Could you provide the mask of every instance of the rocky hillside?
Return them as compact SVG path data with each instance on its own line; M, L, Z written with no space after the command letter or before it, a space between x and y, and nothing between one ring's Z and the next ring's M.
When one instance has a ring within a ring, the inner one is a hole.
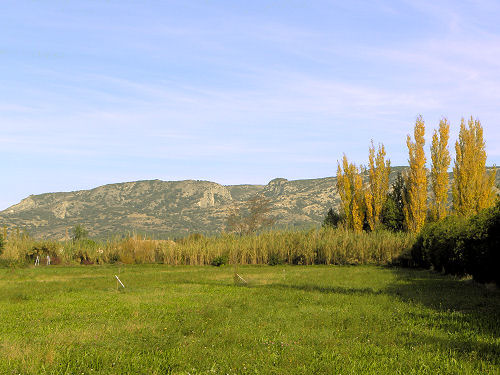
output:
M26 228L34 237L64 238L68 229L79 223L89 229L91 235L101 237L133 231L164 236L180 236L191 232L214 233L224 229L227 217L232 207L243 204L253 195L260 193L270 198L273 206L272 215L276 217L278 226L310 226L320 224L329 207L336 204L334 193L335 178L329 178L314 180L288 181L284 179L276 179L265 185L246 185L224 186L213 182L203 181L162 181L158 180L130 182L101 186L91 190L33 195L0 212L0 224L10 228L15 227Z
M203 181L164 181L156 180L121 183L101 186L91 190L33 195L0 212L0 225L23 228L36 237L66 238L67 230L80 223L89 230L91 235L102 237L135 231L164 237L169 236L180 236L194 232L210 234L224 229L227 216L233 206L243 204L252 196L259 193L271 199L272 209L271 215L275 217L277 226L291 228L316 226L320 225L328 209L339 206L339 199L335 189L336 177L290 181L280 178L274 179L266 185L244 185L224 186L213 182ZM390 174L392 180L402 168L395 166ZM497 173L497 182L500 182L500 173Z

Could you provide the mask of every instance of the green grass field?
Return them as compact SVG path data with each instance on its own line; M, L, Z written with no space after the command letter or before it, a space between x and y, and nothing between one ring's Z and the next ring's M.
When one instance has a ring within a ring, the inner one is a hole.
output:
M244 286L234 284L232 267L142 265L121 267L117 265L0 269L0 374L353 374L381 373L422 374L500 374L500 292L475 283L425 271L369 266L240 266L237 272L249 282ZM118 291L114 275L119 274L127 289Z

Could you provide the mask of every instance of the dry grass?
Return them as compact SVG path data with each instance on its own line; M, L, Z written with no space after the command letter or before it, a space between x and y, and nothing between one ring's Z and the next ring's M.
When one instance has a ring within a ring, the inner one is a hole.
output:
M98 264L119 262L129 264L162 263L172 265L208 265L217 257L223 256L228 258L230 263L248 265L279 263L311 265L309 264L388 264L405 252L413 244L414 236L410 234L381 231L356 233L341 229L322 228L305 231L272 231L242 236L227 233L210 237L199 235L192 235L176 241L168 240L153 240L139 236L103 241L86 240L77 242L35 241L28 237L8 238L5 251L2 258L10 261L33 262L35 255L39 254L43 265L47 253L57 262L69 263Z

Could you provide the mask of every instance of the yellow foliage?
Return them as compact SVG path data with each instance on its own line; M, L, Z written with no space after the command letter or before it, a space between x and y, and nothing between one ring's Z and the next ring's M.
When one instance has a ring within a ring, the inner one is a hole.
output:
M485 143L483 139L483 130L479 120L475 120L471 117L468 121L467 127L463 118L462 119L460 128L459 139L455 145L456 156L455 165L453 169L454 178L452 192L453 190L453 206L455 211L459 214L465 216L470 216L484 209L493 205L495 196L493 188L496 173L496 169L489 173L486 170L486 158Z
M365 204L366 212L366 218L369 226L371 230L374 230L375 226L375 217L373 207L373 201L374 199L370 189L366 189L364 193Z
M425 222L427 211L427 179L425 166L426 160L424 148L425 142L424 136L425 134L425 125L421 116L418 116L416 122L414 130L414 136L415 142L411 142L411 137L407 135L407 144L409 152L409 171L407 176L408 196L405 200L404 205L404 209L405 225L410 232L419 232L423 226Z
M431 186L433 194L433 200L431 210L434 219L437 220L443 219L447 213L446 207L448 196L448 182L449 184L448 170L451 160L448 148L449 132L450 125L447 119L443 118L439 124L439 129L434 131L432 139L431 152L432 165L431 170Z
M341 167L340 163L338 164L337 175L337 189L339 193L343 210L346 216L346 220L348 228L358 231L362 231L364 218L363 211L363 189L362 178L356 165L348 162L346 155L344 154Z
M390 161L385 159L386 154L384 145L380 144L375 158L375 148L372 141L371 147L369 149L369 187L365 194L365 199L367 220L371 230L374 230L376 226L380 223L382 209L386 199L389 186Z

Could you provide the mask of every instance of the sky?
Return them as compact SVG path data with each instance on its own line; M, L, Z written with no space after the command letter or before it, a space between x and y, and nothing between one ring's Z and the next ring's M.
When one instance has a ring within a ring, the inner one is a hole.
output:
M432 132L444 115L451 121L451 143L456 141L461 117L478 117L483 125L489 166L500 162L500 1L469 1L358 1L254 0L250 1L180 0L2 0L0 24L0 211L32 194L86 189L109 183L150 179L173 180L196 179L228 184L265 184L275 177L298 179L333 176L344 152L356 164L366 164L370 141L384 144L393 165L407 165L406 135L412 132L417 115L422 115L426 123L427 152Z

